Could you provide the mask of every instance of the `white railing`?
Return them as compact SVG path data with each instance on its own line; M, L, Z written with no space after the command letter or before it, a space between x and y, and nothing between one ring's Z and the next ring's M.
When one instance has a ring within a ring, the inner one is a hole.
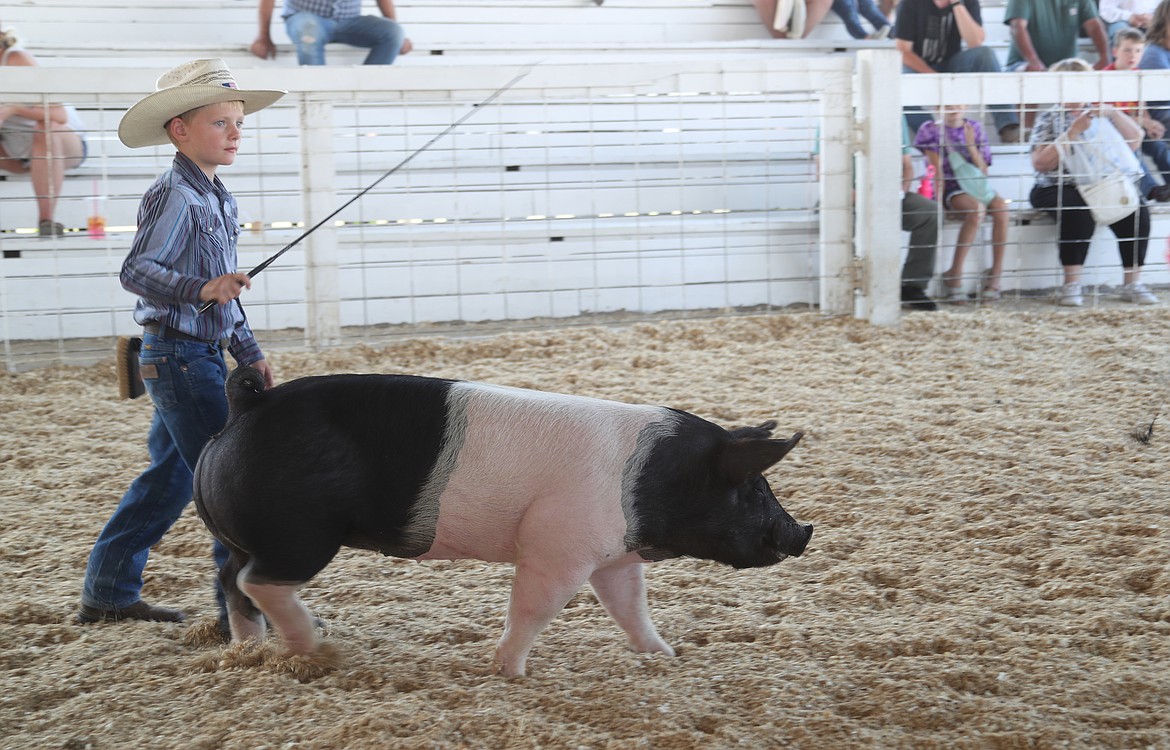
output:
M996 103L1170 99L1170 80L1154 74L903 76L893 50L865 50L853 57L633 56L540 62L512 89L360 200L265 271L245 300L253 325L261 330L300 329L307 345L322 346L393 325L448 321L545 319L610 312L641 313L801 306L887 324L899 320L899 273L904 241L899 226L900 118L903 102L930 108L945 102ZM0 182L0 325L7 365L64 358L84 338L105 354L111 336L133 332L132 297L120 289L116 275L133 235L136 205L144 189L170 164L171 149L126 150L114 136L122 112L153 85L159 69L7 69L0 81L0 100L73 102L91 127L89 162L67 179L57 218L74 230L59 240L31 236L36 216L27 177ZM243 154L220 174L239 199L247 229L240 240L240 268L248 269L282 248L535 61L503 65L440 64L398 68L250 69L238 72L241 85L291 91L279 105L249 118ZM1007 283L1023 290L1051 287L1060 279L1052 226L1014 227ZM1007 195L1025 203L1031 175L1023 145L997 148L996 179ZM1116 250L1104 240L1090 255L1090 271L1105 281L1116 275ZM86 235L87 218L97 213L107 220L104 238ZM940 245L940 265L954 242L951 228ZM821 133L819 175L811 157ZM1165 266L1158 264L1149 280L1165 281Z

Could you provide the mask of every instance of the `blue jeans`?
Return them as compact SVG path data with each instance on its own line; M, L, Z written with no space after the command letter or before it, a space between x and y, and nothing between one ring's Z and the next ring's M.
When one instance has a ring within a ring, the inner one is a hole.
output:
M287 17L285 21L287 33L297 49L298 64L303 65L325 65L325 45L332 42L371 49L362 64L369 65L391 65L399 53L405 38L404 30L396 21L384 17L364 15L340 21L301 11Z
M89 557L81 598L83 605L105 609L123 608L139 601L149 550L170 529L192 499L193 469L205 443L225 426L228 406L223 388L227 367L219 345L167 339L145 334L140 357L146 388L155 408L148 439L150 466L132 483L96 541ZM212 551L218 567L227 562L228 550L216 540ZM223 611L222 593L216 581L217 598Z
M1003 72L992 47L982 46L977 48L963 50L947 59L937 67L938 72L947 73ZM1006 126L1019 123L1019 117L1010 105L990 105L990 109L997 131L1001 131ZM932 117L916 107L906 108L906 117L913 135L922 124L936 118ZM903 73L916 73L918 72L904 65Z
M831 8L833 12L841 18L849 34L856 39L865 39L868 34L860 22L859 12L873 25L875 30L890 24L889 20L877 9L872 0L833 0Z

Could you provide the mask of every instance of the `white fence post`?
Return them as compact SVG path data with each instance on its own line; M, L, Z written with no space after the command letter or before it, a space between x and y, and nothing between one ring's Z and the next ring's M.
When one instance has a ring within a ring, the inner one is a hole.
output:
M901 217L901 154L902 150L901 60L897 50L862 50L857 54L857 115L859 136L857 162L856 250L859 272L855 315L878 325L894 325L900 320L900 299L902 248Z
M301 176L305 224L306 229L315 225L336 209L333 139L334 124L331 102L310 95L303 96L300 103L301 141ZM306 342L312 348L323 348L341 344L339 269L338 264L338 242L335 227L328 223L305 238Z
M819 147L820 161L818 169L820 214L819 230L820 250L820 305L822 312L837 315L848 315L854 312L854 270L853 153L854 149L853 116L853 76L851 72L838 80L836 85L826 86L821 99L821 115L822 127Z

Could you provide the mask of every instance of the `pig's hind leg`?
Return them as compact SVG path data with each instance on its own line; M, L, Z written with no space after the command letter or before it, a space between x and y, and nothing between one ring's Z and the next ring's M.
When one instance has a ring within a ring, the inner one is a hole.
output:
M248 596L241 591L238 578L241 570L245 567L248 561L246 553L233 549L228 560L219 573L219 580L224 591L228 613L228 623L230 627L233 642L242 642L250 640L264 641L266 625L262 612Z
M631 648L639 652L659 652L672 656L676 653L659 635L649 615L642 563L635 562L615 565L599 569L592 574L589 581L601 604L626 634Z
M317 639L314 617L297 596L297 592L304 583L267 583L249 579L247 569L240 575L240 587L263 612L280 635L286 647L294 654L303 655L311 654L317 648Z

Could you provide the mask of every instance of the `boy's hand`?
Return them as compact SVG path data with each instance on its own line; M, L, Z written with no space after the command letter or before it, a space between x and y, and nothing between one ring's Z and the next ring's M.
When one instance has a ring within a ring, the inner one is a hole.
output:
M265 389L273 388L274 384L274 374L272 369L265 359L260 359L248 365L261 373L264 379Z
M205 283L200 289L199 298L201 302L214 302L218 304L226 304L240 296L245 287L250 289L251 283L250 277L244 273L233 273L222 275Z

